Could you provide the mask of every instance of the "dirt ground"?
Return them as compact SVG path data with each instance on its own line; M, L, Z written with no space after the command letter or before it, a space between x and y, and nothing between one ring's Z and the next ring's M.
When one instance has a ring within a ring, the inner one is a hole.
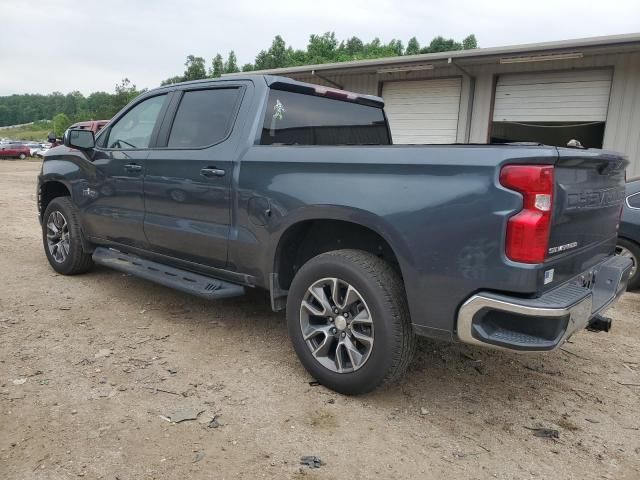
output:
M211 303L101 267L76 278L56 275L43 255L35 201L35 185L39 162L0 161L0 210L3 226L0 238L0 268L4 279L0 292L0 479L218 479L253 478L364 479L375 478L640 479L640 294L627 293L610 313L615 324L611 334L580 332L559 353L525 356L423 340L411 369L401 382L362 397L345 397L309 383L312 379L299 364L287 338L283 314L272 314L265 292L252 292L244 297ZM302 456L317 455L324 464L314 469L299 464ZM536 427L558 430L558 438L536 437ZM194 419L175 423L181 416Z

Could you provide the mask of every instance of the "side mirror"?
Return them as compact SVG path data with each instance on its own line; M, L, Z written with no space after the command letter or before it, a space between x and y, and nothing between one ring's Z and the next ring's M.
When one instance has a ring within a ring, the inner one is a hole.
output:
M95 140L93 132L89 130L74 129L70 129L65 132L63 140L64 145L68 147L75 148L81 150L92 150L95 146Z

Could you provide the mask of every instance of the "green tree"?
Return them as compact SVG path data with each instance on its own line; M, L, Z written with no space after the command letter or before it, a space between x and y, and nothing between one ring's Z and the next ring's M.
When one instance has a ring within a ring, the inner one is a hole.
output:
M462 46L463 44L463 49L467 50L478 48L478 46L476 38L474 34L472 34L463 39Z
M79 91L73 91L65 96L63 111L66 115L71 116L75 115L79 109L81 109L84 98Z
M112 98L109 118L110 118L127 105L132 100L142 92L138 91L135 84L132 84L128 78L124 78L120 83L115 86L115 94Z
M316 35L314 34L310 35L309 41L307 47L307 53L310 63L314 64L317 63L328 63L333 61L336 59L338 42L334 32L326 32L321 35Z
M207 77L206 67L206 63L204 57L197 57L193 55L188 55L184 65L186 66L183 76L184 80L186 81L203 79Z
M223 58L218 52L212 61L212 67L210 71L210 77L217 78L221 76L225 69L224 66Z
M289 47L286 52L286 66L296 66L308 64L308 56L306 51L300 49L294 50L293 48Z
M274 39L270 48L267 53L273 66L270 68L278 68L286 66L287 62L286 48L286 44L282 37L278 35Z
M161 86L169 85L182 82L185 81L183 76L179 75L180 76L169 77L171 78L166 79L161 82Z
M227 73L234 73L239 72L239 69L237 63L237 59L234 51L232 49L229 53L227 60L224 65L224 72Z
M267 50L261 50L256 57L254 63L247 63L242 66L242 72L249 72L254 70L364 59L372 59L393 56L478 48L476 35L470 34L460 42L440 36L436 37L426 46L421 47L416 37L410 38L405 49L400 40L392 39L386 44L377 37L366 43L355 35L340 42L332 31L321 34L310 35L306 48L298 49L288 46L280 35L276 36ZM126 78L115 87L115 92L95 92L86 97L76 91L66 94L55 92L47 95L33 94L0 96L0 126L12 125L50 119L63 112L70 121L94 119L109 119L141 92ZM187 80L192 80L206 77L206 63L202 56L189 55L186 59L184 75L179 75L163 80L161 85L167 85ZM230 51L226 63L219 54L214 58L208 74L216 77L225 72L234 72L239 70L235 51Z
M69 126L71 125L71 121L68 116L63 113L58 113L53 119L53 131L57 137L61 137Z
M287 49L286 44L280 35L277 35L272 42L271 46L267 51L263 50L258 53L255 60L255 69L257 70L277 68L288 66L287 57Z
M420 45L416 37L414 35L408 42L407 47L405 51L405 55L412 55L419 54L420 52Z
M404 54L404 47L402 41L394 39L392 39L386 47L386 49L387 49L396 56L400 56Z
M452 39L446 39L441 36L437 36L430 43L428 47L421 49L421 53L433 53L460 50L462 49L462 44Z
M343 50L347 55L351 57L355 57L360 54L361 54L364 46L363 42L357 37L353 36L343 43Z

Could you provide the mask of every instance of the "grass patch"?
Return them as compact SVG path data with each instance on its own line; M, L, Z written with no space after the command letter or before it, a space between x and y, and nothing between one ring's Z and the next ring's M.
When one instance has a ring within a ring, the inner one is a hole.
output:
M8 128L0 128L0 138L8 138L12 140L20 140L42 142L46 142L47 140L48 133L52 131L53 127L51 122L38 122L31 125L22 127Z

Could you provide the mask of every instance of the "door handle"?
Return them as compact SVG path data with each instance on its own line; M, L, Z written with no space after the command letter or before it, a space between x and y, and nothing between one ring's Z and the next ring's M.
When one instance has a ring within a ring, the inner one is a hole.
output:
M221 177L225 175L225 170L216 168L214 167L209 167L205 168L202 168L200 172L201 175L207 177Z
M127 164L123 167L128 171L140 171L142 170L142 166L141 165L133 164Z

